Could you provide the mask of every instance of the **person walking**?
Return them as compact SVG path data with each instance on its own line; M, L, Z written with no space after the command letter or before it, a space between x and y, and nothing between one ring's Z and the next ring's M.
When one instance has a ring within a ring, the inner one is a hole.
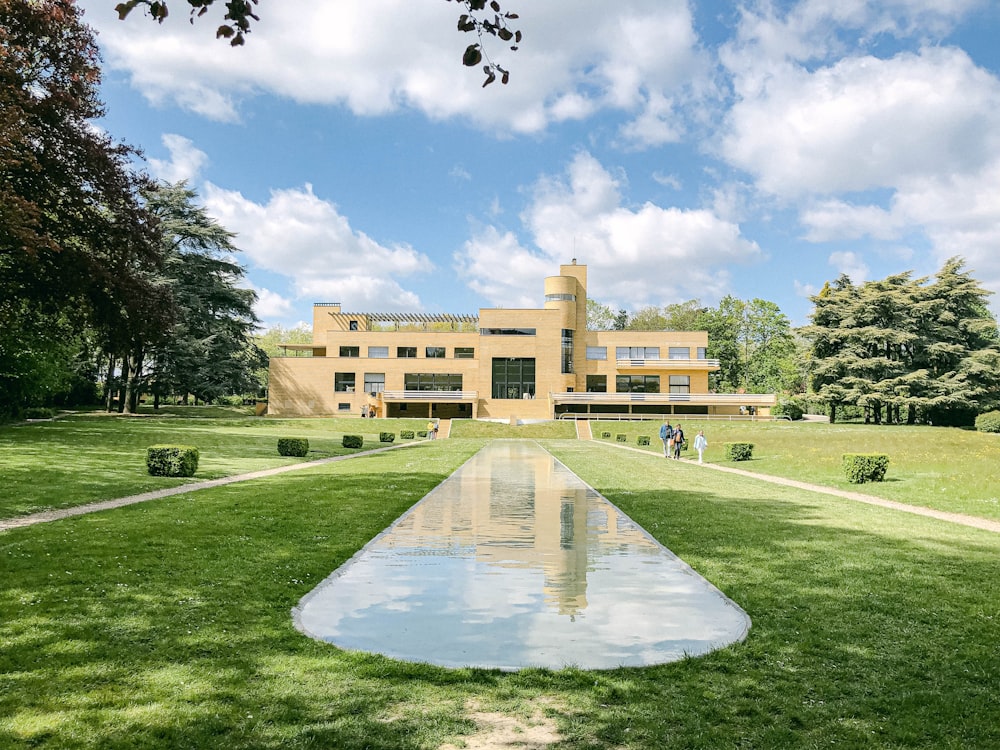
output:
M679 461L684 439L684 434L680 424L678 424L674 429L673 435L674 451L674 459Z
M436 438L436 434L435 423L433 420L430 420L427 425L427 434L428 438L432 440Z
M699 464L703 463L703 452L708 446L703 430L699 430L694 441L694 447L698 454L698 462Z
M660 429L660 438L663 444L664 457L666 458L670 456L671 450L671 444L673 432L673 428L666 419Z

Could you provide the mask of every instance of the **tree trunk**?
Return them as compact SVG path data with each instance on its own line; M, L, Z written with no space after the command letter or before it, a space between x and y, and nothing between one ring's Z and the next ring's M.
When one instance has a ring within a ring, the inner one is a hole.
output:
M125 410L127 393L126 385L130 377L130 361L128 355L123 355L121 362L121 374L117 391L118 395L117 412L122 414Z
M836 409L837 407L836 403L831 402L829 406L829 420L831 424L836 423Z
M108 368L105 383L105 392L104 397L106 412L113 412L114 402L114 393L115 383L114 372L116 361L114 354L108 354Z
M129 378L127 379L125 401L125 413L134 414L138 412L138 404L140 393L140 379L142 368L143 353L141 347L134 350L129 356Z
M917 411L915 405L909 404L907 411L907 425L913 425L916 423L917 415Z

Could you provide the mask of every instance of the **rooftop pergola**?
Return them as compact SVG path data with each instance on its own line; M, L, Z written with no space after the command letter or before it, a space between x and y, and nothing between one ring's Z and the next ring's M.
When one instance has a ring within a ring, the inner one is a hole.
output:
M397 328L401 325L412 325L449 324L453 326L464 324L478 325L479 318L478 314L423 313L415 312L366 312L348 313L340 312L340 316L353 316L366 318L369 322L369 328L374 323L393 323Z

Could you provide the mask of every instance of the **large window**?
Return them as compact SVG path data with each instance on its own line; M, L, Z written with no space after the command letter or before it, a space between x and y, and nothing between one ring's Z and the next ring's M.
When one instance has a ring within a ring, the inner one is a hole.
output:
M707 348L703 347L697 347L697 359L707 359Z
M690 376L680 375L671 375L669 378L669 392L672 393L686 394L690 393Z
M690 359L690 347L669 347L669 359L673 360L678 359Z
M454 358L459 359L474 359L475 355L475 351L473 347L455 347L454 352Z
M416 358L417 354L417 350L416 347L397 347L397 358Z
M536 328L481 328L480 331L481 335L502 335L506 336L517 335L532 336L536 335Z
M587 375L586 380L586 388L587 392L600 393L607 393L607 375Z
M573 329L562 329L561 334L561 374L570 374L574 372L573 363L574 348L573 333Z
M660 351L659 347L626 347L616 347L616 359L624 360L660 359Z
M360 350L358 346L339 346L339 356L342 357L356 358L360 356Z
M462 391L462 374L434 373L405 373L404 378L404 388L408 391Z
M383 392L385 387L385 373L364 373L364 390L373 396L377 393Z
M356 373L351 372L349 373L335 373L335 392L352 392L355 390L356 380Z
M517 399L535 396L535 358L493 358L492 363L492 397L496 399Z
M389 354L389 346L368 346L368 358L388 358Z
M660 378L656 375L616 375L616 391L620 393L660 393Z
M445 358L445 347L429 346L425 348L425 358Z
M586 360L607 360L607 346L588 346L586 349Z

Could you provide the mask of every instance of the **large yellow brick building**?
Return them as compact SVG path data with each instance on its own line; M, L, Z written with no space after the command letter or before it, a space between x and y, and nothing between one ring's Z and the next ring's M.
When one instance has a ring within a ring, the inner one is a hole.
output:
M574 261L544 281L544 307L540 309L481 309L478 316L343 312L339 304L314 304L312 345L284 345L286 356L271 358L268 414L275 416L352 415L372 414L379 417L464 418L533 420L566 417L682 415L731 416L750 410L766 415L774 396L709 393L708 374L719 367L718 361L706 359L707 332L649 331L587 331L587 267Z

